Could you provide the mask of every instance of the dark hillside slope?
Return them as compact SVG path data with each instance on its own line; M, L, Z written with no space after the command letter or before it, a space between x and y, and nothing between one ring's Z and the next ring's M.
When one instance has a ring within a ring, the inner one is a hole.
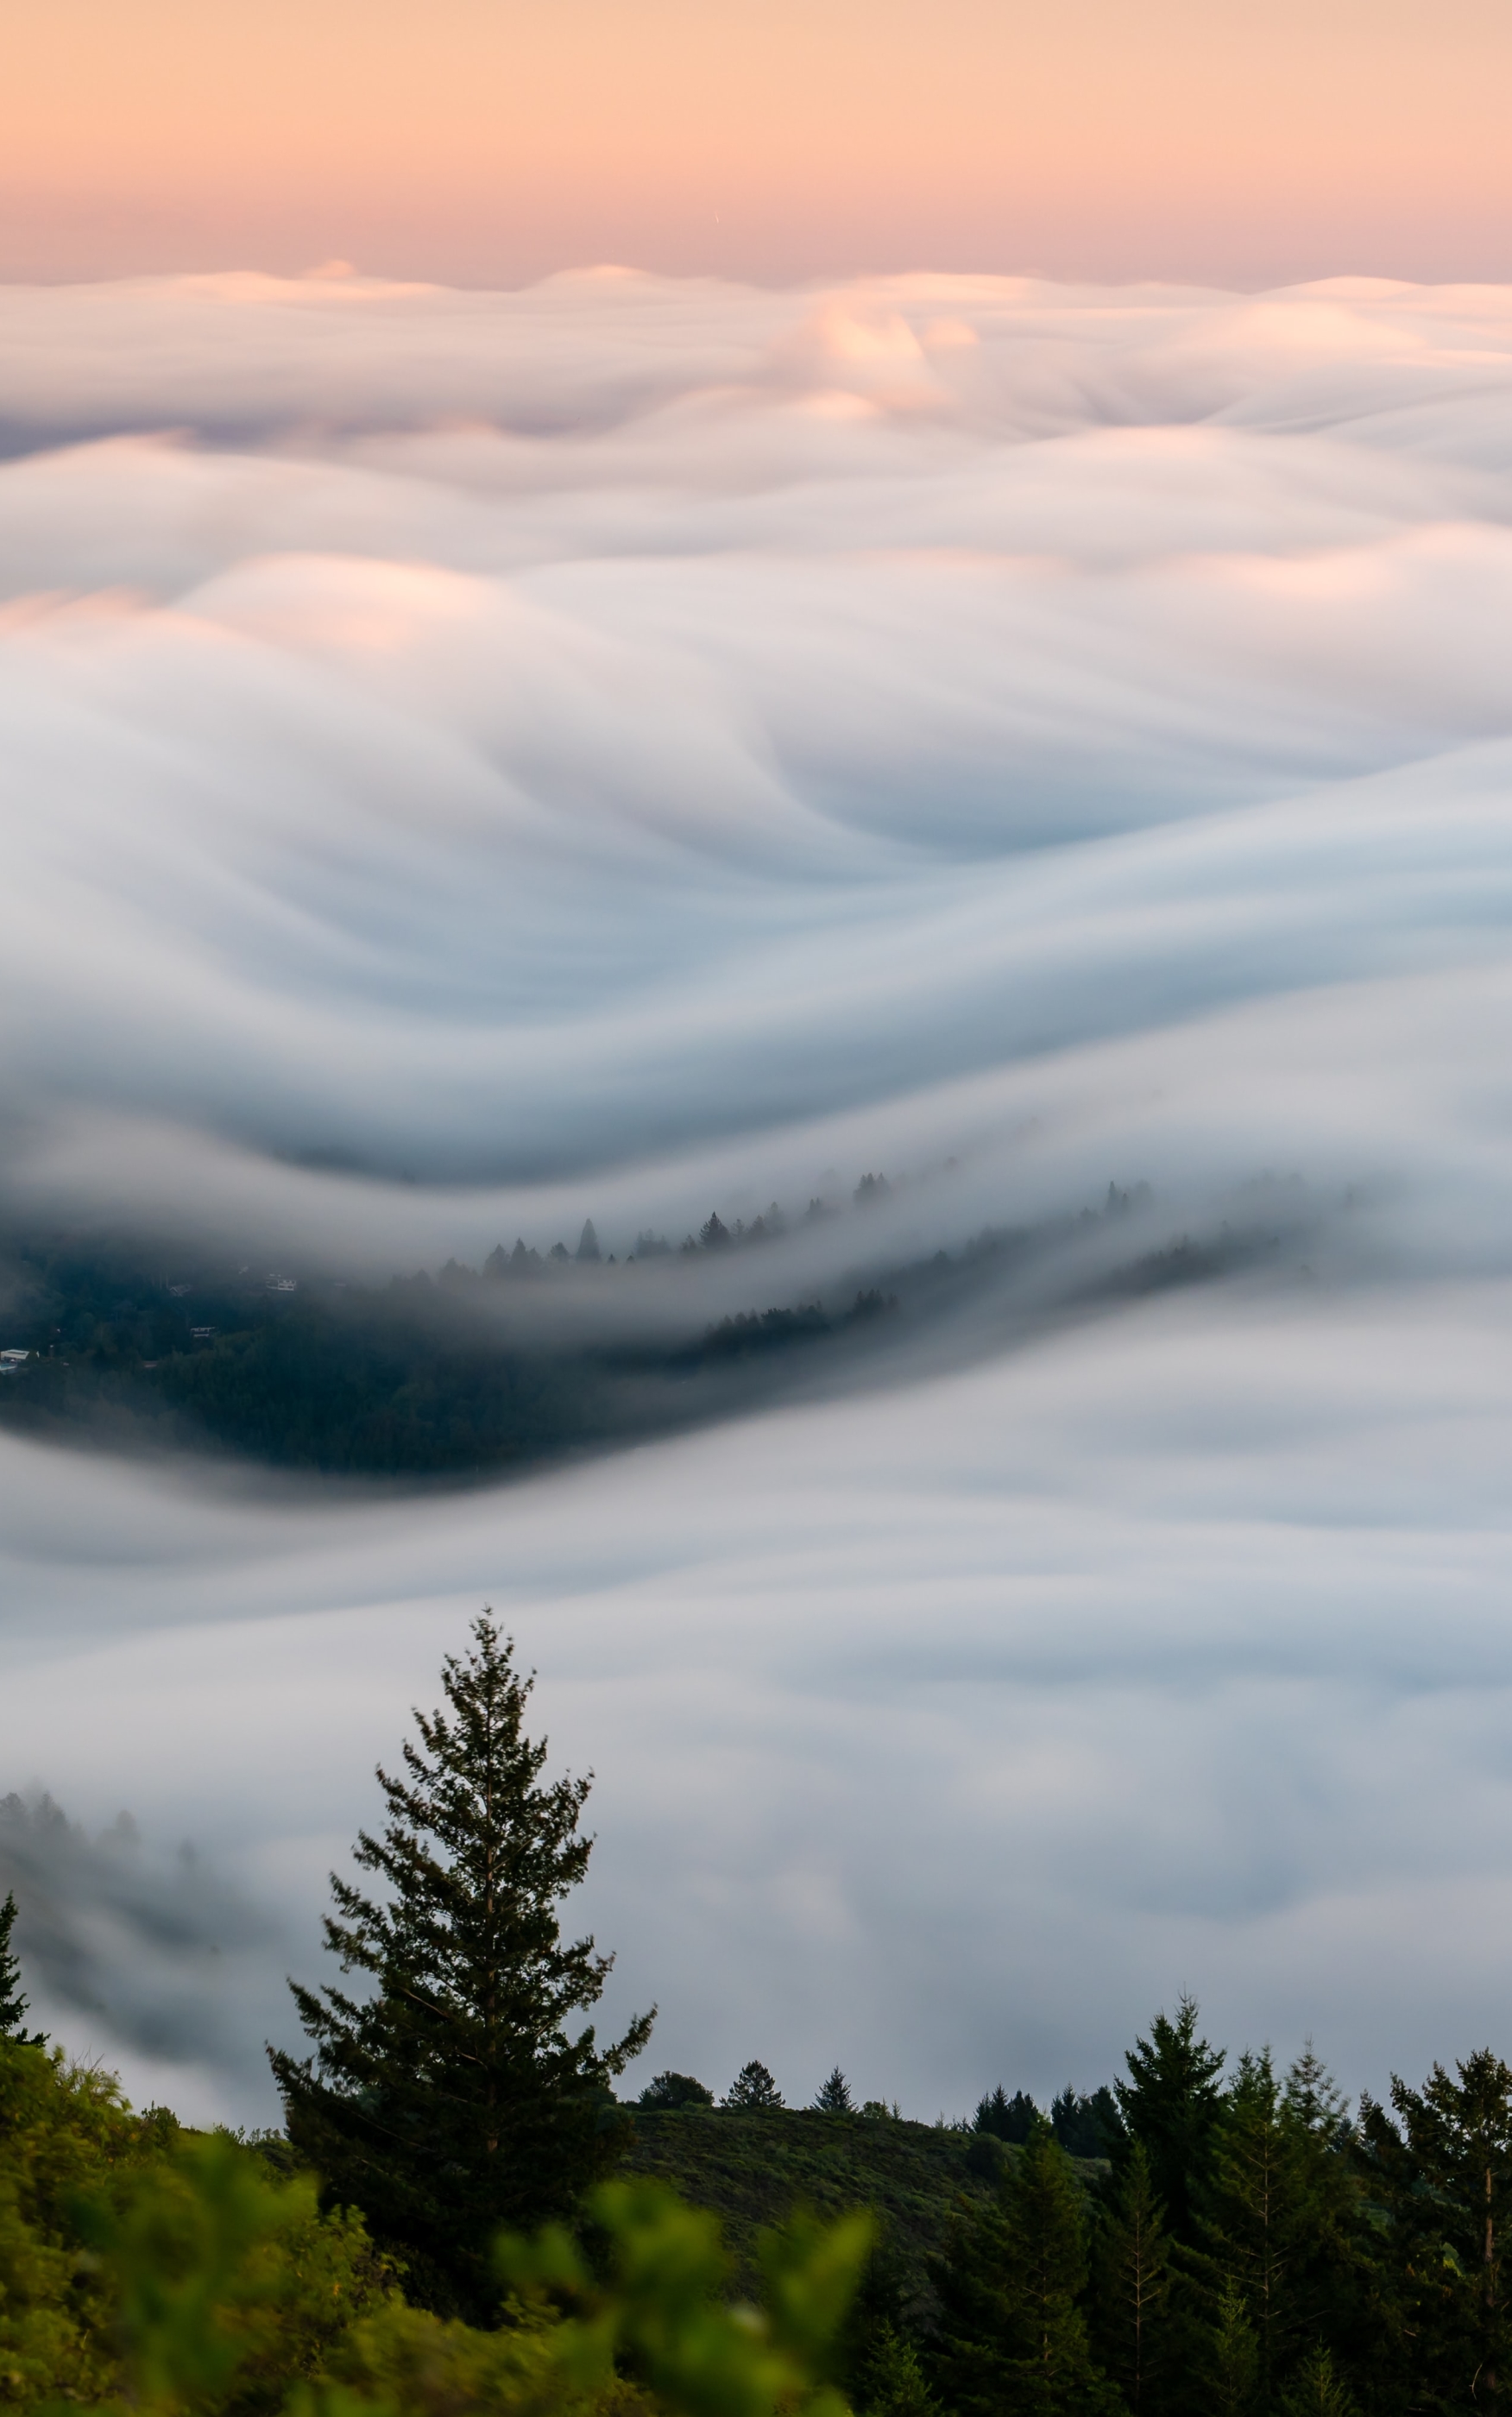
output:
M959 2130L905 2121L783 2110L750 2113L696 2107L665 2111L633 2110L636 2138L626 2164L673 2182L691 2202L720 2216L742 2289L754 2287L754 2238L763 2227L783 2220L799 2203L828 2218L862 2205L874 2211L903 2270L905 2297L921 2309L930 2303L925 2261L943 2243L950 2216L963 2195L977 2200L990 2190L997 2144Z

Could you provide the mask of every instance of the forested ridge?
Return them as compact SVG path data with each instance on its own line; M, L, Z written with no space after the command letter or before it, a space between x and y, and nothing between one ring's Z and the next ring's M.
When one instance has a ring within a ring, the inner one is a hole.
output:
M392 1771L379 1768L383 1826L358 1834L353 1878L334 1875L325 1942L342 1977L293 1990L308 2052L271 2051L285 2126L256 2136L189 2134L162 2108L133 2114L106 2074L72 2065L30 2026L14 1898L0 1908L0 2403L294 2417L588 2411L736 2417L1421 2417L1512 2406L1512 2323L1504 2245L1512 2211L1512 2070L1488 2046L1349 2106L1309 2045L1282 2065L1266 2047L1225 2053L1187 1997L1154 2016L1108 2084L1041 2105L1004 2081L984 2090L971 2116L922 2125L881 2100L858 2103L838 2065L799 2109L754 2058L717 2094L697 2076L666 2069L627 2101L616 2085L653 2034L654 2008L605 2041L590 2020L612 1958L560 1930L556 1908L586 1871L585 1779L548 1778L510 1644L485 1615Z
M988 1285L1121 1220L1140 1200L1111 1185L1098 1210L1026 1226L986 1226L960 1246L893 1264L858 1254L834 1282L774 1300L769 1246L783 1227L776 1204L748 1228L714 1212L676 1249L647 1231L623 1263L603 1257L590 1220L575 1251L496 1247L478 1269L456 1261L373 1282L146 1241L60 1235L13 1237L1 1252L0 1429L129 1450L214 1452L310 1475L430 1482L486 1477L687 1426L757 1406L813 1373L840 1371L973 1303ZM1087 1301L1208 1282L1275 1254L1278 1239L1267 1228L1133 1249L1126 1261L1074 1286ZM749 1303L701 1323L671 1296L655 1325L624 1325L615 1290L638 1263L709 1263L738 1269ZM864 1241L866 1205L886 1193L884 1178L869 1176L858 1185L854 1225ZM571 1317L552 1320L564 1285L574 1288ZM835 1214L813 1201L814 1223Z

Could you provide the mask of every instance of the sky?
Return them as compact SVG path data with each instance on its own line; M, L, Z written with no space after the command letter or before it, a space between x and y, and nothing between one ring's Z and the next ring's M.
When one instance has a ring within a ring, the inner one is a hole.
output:
M65 280L238 266L293 274L340 258L370 272L495 287L595 263L774 282L906 269L990 271L1096 280L1153 277L1252 287L1340 273L1489 281L1512 273L1512 178L1501 120L1512 63L1512 24L1494 0L1149 0L1138 9L1106 0L54 0L44 9L8 0L0 10L0 276Z
M1512 293L1353 278L1253 295L923 273L790 287L581 271L515 291L235 271L0 293L0 798L8 887L0 974L0 1215L366 1277L597 1227L605 1251L782 1202L791 1230L757 1255L582 1272L559 1298L574 1314L689 1328L1014 1226L1064 1227L1083 1283L1053 1314L1018 1274L850 1386L465 1497L371 1497L1 1439L0 1857L41 1909L23 1941L45 2021L188 2113L273 2118L260 2043L295 2039L281 1978L316 1971L324 1877L375 1810L372 1772L486 1601L519 1636L557 1767L593 1768L598 1847L582 1916L617 1955L610 2018L660 2005L651 2057L721 2086L754 2055L801 2101L832 2067L923 2118L965 2112L984 2088L1095 2087L1157 2007L1192 1988L1227 2045L1317 2045L1352 2091L1498 2038L1512 1972L1506 1463L1512 1294L1508 899L1512 884ZM1212 1251L1228 1279L1130 1299L1105 1281L1127 1254Z

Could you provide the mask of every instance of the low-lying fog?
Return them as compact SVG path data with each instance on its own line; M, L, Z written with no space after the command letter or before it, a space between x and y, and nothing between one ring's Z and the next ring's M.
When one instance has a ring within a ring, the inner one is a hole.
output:
M569 1336L684 1331L958 1251L984 1227L1063 1233L1062 1275L1013 1276L765 1412L488 1491L403 1501L46 1448L1 1432L0 1860L42 2018L186 2108L269 2117L259 2042L289 2031L281 1972L311 1973L323 1873L374 1808L370 1771L485 1600L540 1667L539 1718L567 1760L595 1767L598 1848L583 1915L619 1953L613 2010L661 2002L652 2056L720 2084L755 2054L801 2099L838 2058L862 2088L931 2116L989 2086L1091 2087L1157 2003L1192 1987L1232 2042L1315 2038L1353 2087L1495 2038L1512 1973L1505 1471L1512 1409L1512 291L1343 283L1260 297L946 278L763 295L602 273L505 296L246 278L1 293L0 727L7 886L0 976L0 1227L7 1239L130 1236L356 1282L597 1231L605 1260L513 1292L505 1319ZM626 1262L641 1237L755 1218L777 1199L784 1231L753 1249ZM1110 1278L1190 1237L1212 1280L1141 1300ZM1101 1210L1111 1183L1140 1204L1115 1236Z

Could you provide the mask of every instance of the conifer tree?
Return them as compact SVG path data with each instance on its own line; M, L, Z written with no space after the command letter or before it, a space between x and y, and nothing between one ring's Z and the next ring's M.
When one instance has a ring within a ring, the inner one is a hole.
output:
M975 2109L973 2121L974 2130L1014 2144L1021 2144L1029 2138L1036 2121L1043 2120L1035 2101L1021 2090L1010 2100L1001 2083L990 2093L984 2093Z
M1096 2345L1105 2368L1122 2391L1132 2417L1145 2417L1157 2403L1170 2361L1170 2313L1172 2279L1172 2252L1161 2206L1155 2193L1147 2151L1135 2141L1114 2185L1101 2222L1097 2242Z
M1117 2401L1092 2358L1081 2301L1087 2279L1087 2222L1082 2193L1070 2162L1043 2120L1008 2167L992 2203L960 2221L945 2253L931 2268L942 2312L934 2367L945 2403L962 2417L997 2417L1006 2409L1022 2417L1096 2417Z
M771 2073L759 2060L751 2060L740 2070L722 2103L726 2107L740 2111L772 2111L783 2108L785 2103Z
M1395 2124L1379 2106L1362 2101L1360 2125L1367 2160L1367 2190L1390 2222L1380 2310L1381 2329L1393 2334L1392 2364L1413 2391L1406 2406L1436 2410L1463 2406L1493 2410L1512 2407L1512 2293L1505 2277L1505 2244L1512 2223L1512 2070L1488 2048L1457 2064L1453 2076L1437 2063L1420 2092L1395 2077L1390 2088Z
M1292 2387L1281 2402L1281 2417L1358 2417L1358 2405L1338 2375L1329 2350L1318 2346L1304 2360Z
M847 2114L854 2111L854 2103L845 2076L838 2064L817 2092L813 2105L814 2110L828 2114Z
M863 2417L940 2417L939 2406L930 2393L920 2359L913 2344L890 2324L880 2326L872 2352L862 2373L854 2402Z
M590 2027L569 2034L567 2022L599 1999L612 1958L596 1953L592 1938L563 1944L555 1907L583 1877L593 1842L578 1832L589 1778L539 1784L548 1747L526 1737L522 1722L533 1681L516 1674L512 1649L486 1612L473 1624L471 1651L443 1663L444 1709L415 1716L420 1744L403 1741L403 1776L377 1771L388 1815L380 1837L360 1832L354 1860L384 1888L379 1900L333 1874L335 1914L324 1923L327 1949L372 1984L369 1995L290 1985L314 2055L305 2060L270 2049L291 2139L322 2176L329 2200L361 2208L377 2241L405 2260L410 2294L446 2313L485 2314L492 2303L488 2254L495 2231L569 2214L584 2188L613 2164L622 2140L608 2083L643 2047L654 2016L639 2017L616 2045L600 2050Z
M1304 2250L1307 2211L1298 2146L1268 2049L1240 2056L1226 2096L1215 2149L1209 2214L1202 2227L1252 2336L1256 2392L1261 2409L1271 2408L1298 2324L1297 2269Z
M19 1960L10 1944L18 1909L13 1892L8 1892L0 1909L0 2036L22 2045L38 2046L46 2045L45 2033L28 2033L23 2029L29 2002L22 1993Z
M1266 2405L1258 2395L1259 2354L1255 2335L1247 2314L1243 2293L1234 2282L1226 2283L1219 2296L1210 2356L1209 2390L1202 2406L1216 2417L1257 2417Z
M1211 2261L1237 2291L1255 2343L1257 2405L1266 2411L1275 2407L1315 2346L1339 2350L1357 2337L1363 2301L1359 2194L1349 2156L1350 2130L1338 2094L1310 2048L1293 2064L1283 2087L1276 2077L1269 2051L1241 2055L1225 2096L1202 2226Z
M1223 2099L1218 2080L1225 2056L1197 2035L1198 2007L1193 1999L1183 1994L1173 2021L1161 2012L1152 2023L1149 2040L1140 2039L1126 2056L1129 2079L1114 2083L1114 2092L1128 2141L1143 2142L1155 2191L1165 2209L1169 2228L1177 2241L1195 2247L1198 2242L1198 2212L1210 2172ZM1118 2141L1113 2149L1116 2166L1126 2152L1126 2144Z

